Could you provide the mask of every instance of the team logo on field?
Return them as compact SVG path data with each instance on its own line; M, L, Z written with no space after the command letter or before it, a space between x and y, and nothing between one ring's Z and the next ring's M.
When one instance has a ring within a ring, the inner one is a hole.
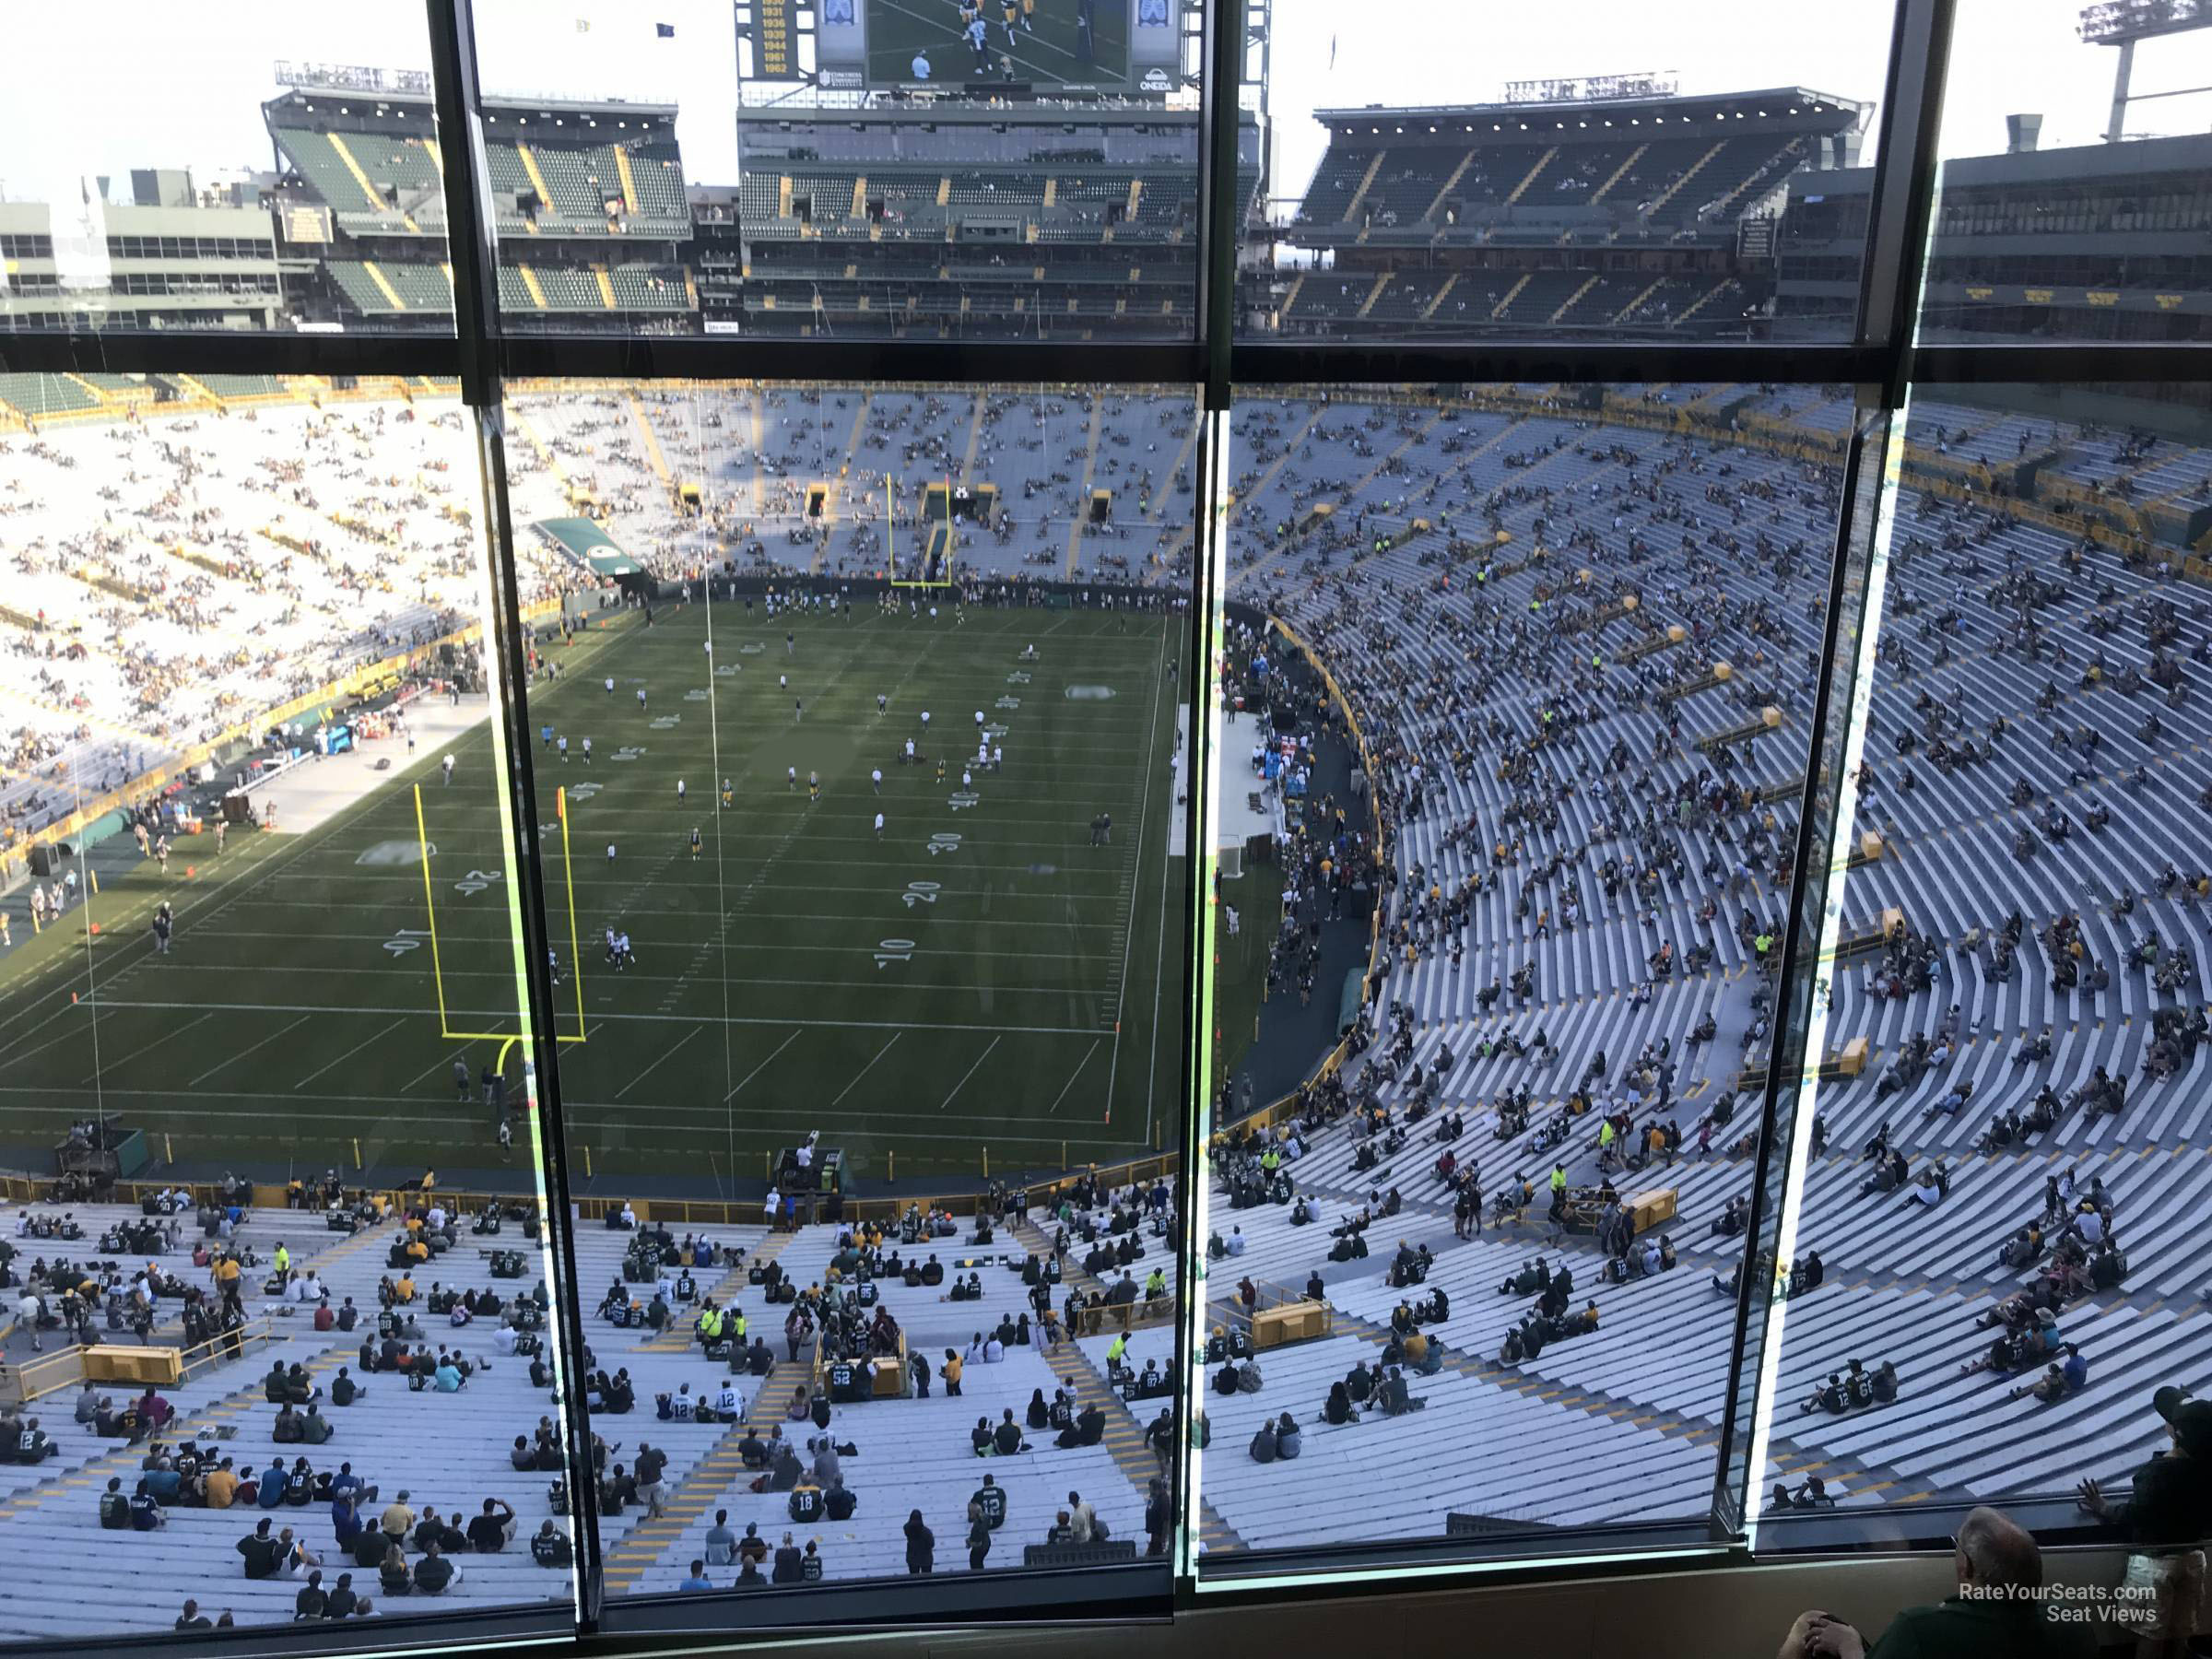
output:
M356 861L357 865L383 868L410 866L420 863L424 857L425 846L418 841L394 840L374 843L359 853ZM434 855L437 850L434 844L429 844L428 853Z
M1113 698L1116 694L1112 688L1101 685L1070 685L1065 689L1065 695L1068 700L1080 701L1096 700L1102 701Z

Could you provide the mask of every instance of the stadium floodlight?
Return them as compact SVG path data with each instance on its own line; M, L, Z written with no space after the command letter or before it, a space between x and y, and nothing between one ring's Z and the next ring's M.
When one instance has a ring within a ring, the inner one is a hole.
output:
M2099 0L2083 10L2079 23L2080 37L2088 43L2118 45L2125 41L2212 27L2212 0Z
M2115 47L2119 51L2105 141L2112 144L2122 139L2127 105L2136 99L2130 92L2135 47L2141 41L2212 27L2212 0L2098 0L2080 14L2079 33L2086 43ZM2208 89L2199 87L2139 96L2145 98L2183 96Z

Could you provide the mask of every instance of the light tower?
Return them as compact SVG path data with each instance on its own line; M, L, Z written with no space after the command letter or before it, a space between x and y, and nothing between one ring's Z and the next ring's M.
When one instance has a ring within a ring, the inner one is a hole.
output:
M2082 12L2078 31L2086 43L2116 47L2119 53L2106 142L2116 143L2123 137L2136 43L2140 41L2212 27L2212 0L2098 0ZM2144 99L2180 96L2212 91L2212 88L2192 88L2138 96Z

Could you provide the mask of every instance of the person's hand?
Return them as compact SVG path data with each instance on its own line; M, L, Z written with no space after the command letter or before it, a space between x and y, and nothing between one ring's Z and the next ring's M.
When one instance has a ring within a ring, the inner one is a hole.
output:
M1841 1621L1823 1618L1812 1632L1806 1651L1808 1654L1821 1655L1823 1659L1864 1659L1865 1650L1864 1639L1854 1627Z
M1830 1617L1823 1611L1815 1609L1801 1613L1792 1626L1778 1653L1778 1659L1804 1659L1814 1651L1812 1644L1814 1633Z
M2077 1488L2078 1506L2084 1511L2101 1519L2110 1519L2111 1507L2095 1480L2084 1479Z

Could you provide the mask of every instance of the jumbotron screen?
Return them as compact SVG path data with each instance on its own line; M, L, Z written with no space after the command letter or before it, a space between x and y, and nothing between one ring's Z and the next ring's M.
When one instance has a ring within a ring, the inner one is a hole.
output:
M1177 85L1179 0L818 0L816 44L818 84L826 88L963 90L971 87L1013 83L1041 91L1166 94Z

